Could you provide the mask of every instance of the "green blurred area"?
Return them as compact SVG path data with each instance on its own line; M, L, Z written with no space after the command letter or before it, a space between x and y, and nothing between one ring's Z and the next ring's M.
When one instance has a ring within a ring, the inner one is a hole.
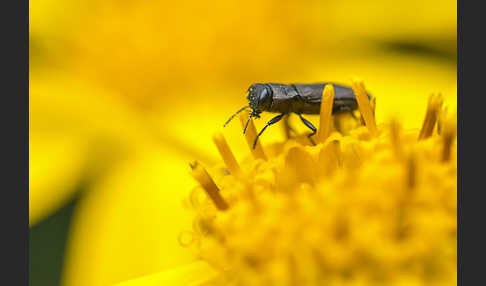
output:
M30 228L29 235L29 274L30 272L29 283L30 286L43 286L60 285L61 272L63 264L66 244L67 240L69 227L77 199L76 197L56 212L39 223Z

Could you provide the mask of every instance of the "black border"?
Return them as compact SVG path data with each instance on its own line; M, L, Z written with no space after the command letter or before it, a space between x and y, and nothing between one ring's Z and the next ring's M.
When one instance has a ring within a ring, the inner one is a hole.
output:
M0 64L2 71L1 89L2 94L0 118L2 125L2 163L3 167L2 174L2 182L0 216L2 245L1 243L2 272L2 284L9 285L28 285L29 281L28 246L29 227L28 223L29 211L29 164L28 160L29 152L28 140L29 136L29 68L28 64L29 52L29 1L4 1L0 7L0 22L2 41L1 47L2 51L2 60Z
M466 6L462 1L457 1L458 15L458 91L458 214L457 218L458 228L458 285L483 285L485 280L484 257L484 245L486 241L486 237L484 233L485 207L486 200L481 198L486 191L484 184L485 173L484 158L484 150L486 143L484 136L486 128L484 124L485 104L483 99L486 98L486 88L482 85L486 82L485 75L486 60L484 55L486 50L484 38L485 17L483 8L480 1L468 1ZM464 39L468 39L467 44L464 43ZM467 62L468 69L464 68Z
M457 117L458 122L457 126L458 130L457 137L457 175L458 180L457 189L457 285L464 285L462 251L462 245L463 241L462 236L462 225L463 227L462 218L463 185L462 176L462 154L461 150L462 144L462 104L463 88L461 81L463 73L462 70L462 39L463 35L462 30L463 26L462 9L462 2L458 0L457 5L457 98Z

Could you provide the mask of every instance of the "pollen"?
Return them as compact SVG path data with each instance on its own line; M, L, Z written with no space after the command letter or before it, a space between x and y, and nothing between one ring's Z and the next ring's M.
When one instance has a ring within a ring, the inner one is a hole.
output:
M367 98L362 81L354 81L353 86L358 102L361 121L350 116L332 115L333 85L326 86L323 92L317 146L309 145L305 133L278 143L263 146L259 143L253 148L256 130L251 118L245 135L251 155L238 163L231 148L220 132L214 135L214 141L223 161L209 169L210 173L197 162L191 165L193 177L201 184L193 190L192 209L195 215L193 228L189 233L180 237L181 245L194 248L199 257L219 272L217 279L207 281L207 285L289 285L455 285L457 280L456 266L457 254L457 190L456 113L444 108L442 98L437 95L430 96L422 129L403 129L398 117L377 126L374 117L375 101ZM247 112L240 117L243 129L248 119ZM349 120L355 121L344 128Z

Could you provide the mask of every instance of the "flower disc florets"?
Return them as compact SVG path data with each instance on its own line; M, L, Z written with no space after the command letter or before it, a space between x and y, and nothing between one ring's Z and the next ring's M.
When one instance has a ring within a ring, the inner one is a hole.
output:
M441 98L433 96L429 102L429 109L421 131L414 130L408 131L402 130L396 121L370 129L368 123L371 117L362 119L368 125L362 126L358 123L349 132L335 127L344 125L341 121L353 119L333 117L333 127L325 134L319 134L319 144L311 146L304 135L262 149L264 157L255 154L239 164L228 157L232 155L222 135L214 137L225 163L211 169L211 176L198 164L193 165L193 175L202 185L193 191L190 200L196 212L193 232L194 246L202 258L219 271L221 276L210 285L456 285L456 175L455 118L443 112ZM360 104L361 114L373 115L372 110L364 110ZM331 124L321 119L321 124Z

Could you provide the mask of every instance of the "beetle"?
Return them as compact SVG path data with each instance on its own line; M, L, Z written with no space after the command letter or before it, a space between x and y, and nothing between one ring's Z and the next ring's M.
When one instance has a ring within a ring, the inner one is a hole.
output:
M322 96L325 85L330 84L334 85L334 98L332 112L334 114L341 112L352 112L358 108L357 101L353 89L350 87L333 83L294 84L263 83L254 83L248 89L248 97L249 104L240 109L228 119L224 125L225 126L239 113L248 108L252 110L242 133L246 133L249 121L252 117L259 118L261 113L265 111L280 114L270 119L256 137L254 141L253 148L255 148L257 140L267 127L280 121L287 114L294 113L298 115L303 123L313 132L308 135L309 140L315 145L311 137L315 134L317 130L312 123L305 119L301 114L319 114ZM367 93L368 98L371 99L371 95Z

